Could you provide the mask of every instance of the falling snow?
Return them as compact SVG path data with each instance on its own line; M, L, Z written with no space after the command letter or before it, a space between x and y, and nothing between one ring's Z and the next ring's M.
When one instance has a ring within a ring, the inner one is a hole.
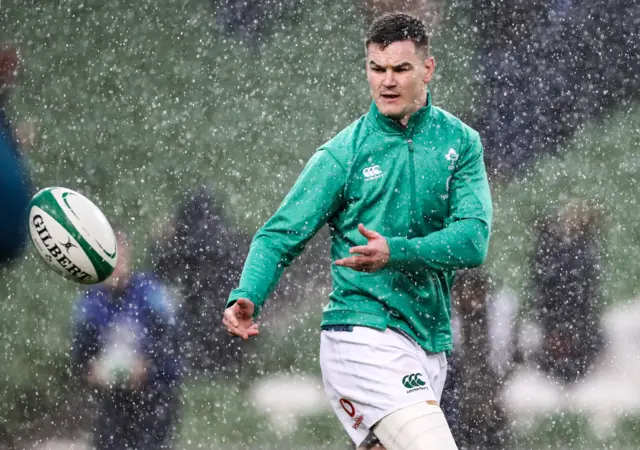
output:
M426 20L437 68L429 88L436 103L480 132L495 210L488 260L482 268L461 272L453 292L454 346L442 405L461 449L640 449L640 321L640 229L637 225L640 182L640 6L636 0L453 1L433 0L218 0L66 1L0 0L0 184L4 224L0 226L1 310L0 449L89 449L103 395L74 365L80 287L49 270L30 244L16 211L19 200L47 186L64 186L90 197L131 245L130 265L139 271L154 272L161 281L165 316L149 318L148 328L126 332L161 335L151 353L163 359L157 377L173 385L153 417L168 421L176 449L353 449L323 392L318 356L320 315L331 289L329 231L323 227L284 275L262 313L260 338L245 341L229 336L220 321L230 289L236 288L253 234L276 209L315 150L367 110L371 101L365 75L363 35L374 17L384 11L406 9ZM140 363L133 348L118 349L100 377L113 385L123 382L109 371L118 366L133 374ZM7 74L13 70L12 49L17 49L21 66L15 86L8 88Z

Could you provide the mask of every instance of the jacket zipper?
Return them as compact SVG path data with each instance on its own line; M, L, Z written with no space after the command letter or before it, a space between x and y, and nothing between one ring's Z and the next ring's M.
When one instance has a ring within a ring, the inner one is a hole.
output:
M416 227L418 222L415 219L415 215L417 210L416 199L415 172L414 149L413 141L410 137L406 141L408 146L409 154L409 174L411 186L410 195L410 205L411 203L409 238L412 238L415 234L417 230L413 228Z

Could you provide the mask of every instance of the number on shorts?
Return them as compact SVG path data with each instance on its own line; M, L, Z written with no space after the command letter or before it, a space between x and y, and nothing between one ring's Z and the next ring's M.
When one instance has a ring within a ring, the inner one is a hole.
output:
M341 405L344 410L350 417L354 417L356 412L355 408L351 401L348 400L342 397L339 401Z

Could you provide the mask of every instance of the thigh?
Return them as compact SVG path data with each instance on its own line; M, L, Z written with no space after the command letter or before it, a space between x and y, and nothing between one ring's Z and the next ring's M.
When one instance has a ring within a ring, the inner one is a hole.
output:
M445 352L437 353L427 353L423 351L423 355L421 358L426 375L435 395L437 401L440 402L447 376L447 371L448 367L447 358Z
M432 388L422 360L424 353L417 345L412 345L412 341L391 330L381 331L364 327L354 327L352 331L323 331L321 335L320 361L325 389L334 411L352 440L358 445L365 439L373 425L388 414L406 406L424 401L438 401L439 397Z

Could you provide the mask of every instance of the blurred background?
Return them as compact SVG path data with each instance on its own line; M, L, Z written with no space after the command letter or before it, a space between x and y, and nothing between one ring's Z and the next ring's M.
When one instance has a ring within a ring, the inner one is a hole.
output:
M329 288L328 231L322 230L284 277L264 312L261 336L250 343L236 342L220 330L219 319L228 293L237 279L253 233L273 212L315 149L367 110L370 102L364 69L363 35L372 18L384 11L405 10L424 18L431 31L437 73L430 87L435 102L481 132L495 205L494 234L484 270L463 273L454 294L456 342L446 400L447 414L462 448L559 449L640 449L640 229L637 225L640 184L640 3L626 0L468 0L215 0L67 1L0 0L0 104L3 144L0 165L4 207L46 186L62 186L79 191L94 201L117 228L127 232L135 270L153 272L165 282L177 311L179 351L186 367L181 386L175 449L349 449L351 444L323 398L317 355L320 316ZM90 388L77 381L71 368L72 307L81 290L44 266L20 233L5 236L0 303L0 440L8 448L86 448L97 408ZM12 215L5 212L7 231Z

